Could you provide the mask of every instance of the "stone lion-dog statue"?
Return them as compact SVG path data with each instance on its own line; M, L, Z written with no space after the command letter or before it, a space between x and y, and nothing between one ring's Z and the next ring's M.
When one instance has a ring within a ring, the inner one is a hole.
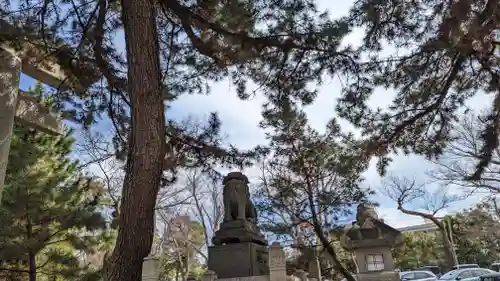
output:
M250 198L248 183L249 183L248 178L240 172L231 172L223 179L223 193L224 215L224 222L236 220L245 220L256 223L257 217L257 212Z

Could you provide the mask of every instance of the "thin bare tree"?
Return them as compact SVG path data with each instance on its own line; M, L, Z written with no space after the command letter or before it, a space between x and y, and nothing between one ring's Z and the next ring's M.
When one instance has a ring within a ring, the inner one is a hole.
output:
M163 229L160 240L157 244L161 246L161 256L165 265L165 273L173 273L177 281L185 281L194 266L203 264L207 261L207 256L203 250L205 244L203 235L203 231L200 222L191 220L190 216L177 212L173 213L169 213L162 211L158 211L159 219L163 225ZM203 260L201 263L200 258Z
M446 265L450 268L457 263L457 259L453 245L453 239L447 225L446 221L439 217L438 214L450 207L452 203L459 201L464 199L464 195L455 195L450 193L446 186L439 186L432 191L426 183L420 183L413 179L401 177L390 176L383 181L381 191L384 194L397 204L397 209L403 213L408 215L417 216L431 221L436 225L442 236L444 248Z
M83 131L81 135L83 141L78 143L76 147L76 152L82 160L81 168L86 170L91 173L93 177L105 187L107 201L101 202L112 209L114 218L118 216L119 204L121 197L121 192L125 173L124 172L124 162L119 160L115 157L113 144L101 133L95 132L88 130L90 131Z
M500 150L498 146L492 150L490 164L485 169L481 176L477 179L472 177L476 169L476 163L483 158L482 151L484 144L483 132L479 129L485 125L486 120L479 115L469 111L458 123L453 132L453 140L448 146L441 157L433 161L439 167L428 173L431 177L445 184L458 186L464 188L467 193L484 192L497 194L500 193Z
M77 144L77 152L82 161L81 168L87 170L98 181L105 187L106 193L106 200L101 203L111 208L113 217L118 217L119 206L121 198L122 188L125 175L125 162L118 159L115 154L112 142L101 133L90 131L83 131L81 134L83 141ZM156 210L166 210L171 209L179 205L188 204L191 197L189 192L184 186L164 181L157 196Z
M186 188L190 191L194 207L192 211L195 215L203 227L205 243L207 247L211 245L211 240L214 234L222 220L223 216L222 189L218 182L204 175L200 169L191 169L185 173Z

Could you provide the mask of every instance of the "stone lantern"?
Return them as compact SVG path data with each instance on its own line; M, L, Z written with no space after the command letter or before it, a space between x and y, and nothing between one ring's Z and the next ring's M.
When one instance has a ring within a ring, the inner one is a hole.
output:
M395 269L391 249L404 242L401 232L389 226L379 219L374 207L369 205L359 204L357 212L357 221L355 225L347 228L341 238L341 243L344 248L352 252L357 269L356 277L357 281L400 281L399 273Z

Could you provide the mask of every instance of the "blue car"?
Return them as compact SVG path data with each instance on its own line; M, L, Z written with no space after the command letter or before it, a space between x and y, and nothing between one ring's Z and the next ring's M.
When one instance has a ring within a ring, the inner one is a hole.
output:
M446 273L437 280L450 281L460 280L463 281L479 281L481 276L486 274L495 273L493 270L481 268L468 268L464 269L460 269L454 270Z

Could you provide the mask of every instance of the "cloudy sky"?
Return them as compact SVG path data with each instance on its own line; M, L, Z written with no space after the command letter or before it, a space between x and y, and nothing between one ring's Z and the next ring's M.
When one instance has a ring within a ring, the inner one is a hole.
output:
M222 121L222 130L227 136L227 142L242 148L250 148L258 144L265 143L264 134L257 126L261 118L261 105L264 100L262 96L258 96L248 101L242 101L238 99L235 90L227 80L226 81L212 85L212 92L210 96L187 95L174 102L171 109L167 113L167 118L179 119L191 115L203 117L214 111L218 112ZM323 85L315 103L306 109L310 123L317 130L322 131L329 119L335 115L335 104L341 90L341 85L338 80L334 80ZM395 158L389 169L389 173L396 176L403 176L423 181L427 180L425 173L432 168L431 164L418 156L400 156ZM396 210L394 203L379 193L374 199L380 204L379 213L390 225L398 227L418 224L424 222L419 218L402 214ZM346 14L352 1L337 1L319 0L320 9L327 9L334 17ZM381 180L373 164L365 174L366 185L376 189L380 186ZM390 91L378 91L371 100L373 107L383 106L389 102L393 95ZM466 201L455 205L444 213L451 213L477 202L477 198L471 198ZM354 32L345 42L354 43L359 42L362 30ZM487 104L489 100L479 99L470 104L475 108L480 108L483 104ZM21 88L25 89L34 82L24 76L21 82ZM256 169L249 169L244 171L252 180L258 173ZM341 122L346 130L352 129L347 123ZM101 129L106 131L106 126L101 124ZM123 42L123 37L117 40ZM416 210L420 206L413 206Z

